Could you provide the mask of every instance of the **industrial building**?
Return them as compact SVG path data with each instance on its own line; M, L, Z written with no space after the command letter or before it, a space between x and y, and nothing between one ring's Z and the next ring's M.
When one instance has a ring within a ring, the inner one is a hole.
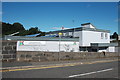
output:
M38 38L33 38L31 41L29 37L29 41L28 39L27 41L28 37L25 41L25 38L18 41L17 46L17 51L44 51L57 52L61 51L66 52L103 52L101 51L110 52L116 52L115 47L118 45L116 44L110 43L110 31L108 30L97 29L95 26L90 23L84 23L86 24L81 24L81 27L69 29L54 31L47 32L46 37L42 37L41 37L37 39ZM47 37L48 36L50 35L56 35L56 37ZM23 43L21 46L21 40L22 42L23 40L22 44ZM59 33L62 33L60 36ZM58 36L59 34L59 38ZM32 40L34 39L34 41Z
M48 32L47 35L58 35L59 31L60 32L64 34L61 36L68 37L72 37L77 38L78 36L79 40L79 47L80 51L96 52L101 51L106 51L108 48L110 44L110 31L108 30L97 29L95 26L90 23L84 23L86 24L81 24L81 27L69 29L56 31Z
M63 37L69 37L73 38L71 37L78 38L80 37L80 32L84 30L89 31L103 32L111 33L109 32L111 31L107 30L97 29L93 24L89 23L84 23L86 24L81 24L81 27L73 28L69 29L65 29L54 31L50 31L46 33L46 36L48 36L52 35L50 36L54 35L58 36L61 31Z
M80 52L81 54L82 52L81 57L85 57L82 54L86 53L91 54L88 52L110 52L114 53L119 52L120 49L117 42L111 42L110 44L110 31L108 30L104 30L96 28L95 26L90 23L84 23L86 24L81 24L81 27L69 29L65 29L56 31L53 31L47 32L46 36L36 37L34 36L38 35L38 34L23 36L18 36L8 35L3 38L2 45L2 54L0 55L1 59L6 60L13 60L18 59L18 61L20 57L21 61L23 59L27 60L26 59L27 55L28 57L32 56L32 58L31 59L35 57L35 59L38 59L34 56L38 54L41 55L41 59L43 58L47 59L46 56L47 53L47 58L48 56L47 52L52 54L52 58L51 58L52 60L54 55L55 59L57 55L59 57L58 53L62 53L62 55L64 59L64 55L63 54L67 54L67 55L73 53L72 55L76 55L76 54ZM58 34L61 33L61 35ZM74 56L70 57L72 58ZM44 57L43 55L44 53ZM93 54L92 56L94 56ZM26 57L24 57L25 55ZM37 57L39 57L38 55Z

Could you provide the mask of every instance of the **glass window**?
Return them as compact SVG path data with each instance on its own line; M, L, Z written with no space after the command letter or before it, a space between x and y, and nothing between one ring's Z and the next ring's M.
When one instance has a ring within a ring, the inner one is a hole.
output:
M103 39L103 33L101 33L101 39Z
M107 40L107 33L105 33L105 37Z

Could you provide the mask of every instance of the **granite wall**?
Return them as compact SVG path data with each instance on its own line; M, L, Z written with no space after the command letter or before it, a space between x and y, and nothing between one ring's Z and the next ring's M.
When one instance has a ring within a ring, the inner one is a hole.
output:
M118 53L108 53L110 52L105 53L105 54L101 52L102 53L98 52L59 52L61 53L57 52L36 52L38 51L34 52L36 51L32 52L24 51L21 51L17 52L17 61L51 61L66 60L71 60L84 59L88 59L99 58L114 57L118 57Z
M2 41L2 59L3 61L8 60L6 61L11 60L16 60L16 47L17 41Z
M32 51L16 51L17 41L2 41L2 54L0 54L0 59L4 61L13 61L11 60L16 61L16 60L19 61L50 61L65 60L71 60L84 59L88 59L99 58L114 57L118 57L118 53L114 53L106 52L105 54L101 52L59 52L61 53L57 52L48 52ZM120 57L120 54L119 55Z

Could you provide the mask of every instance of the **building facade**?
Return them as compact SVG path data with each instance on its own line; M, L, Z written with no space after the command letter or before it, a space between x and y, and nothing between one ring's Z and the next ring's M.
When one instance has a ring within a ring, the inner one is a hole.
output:
M17 51L37 51L52 52L79 52L79 42L75 41L18 41L17 44Z
M79 37L79 43L80 51L95 52L97 52L106 51L109 46L110 42L110 31L108 30L104 30L98 29L91 24L89 23L85 24L80 25L83 26L81 28L83 29L78 33L80 34Z
M110 31L108 30L97 29L95 26L90 23L84 23L86 24L81 24L81 27L69 29L56 31L48 32L49 35L58 35L59 31L60 32L64 34L61 36L66 36L79 38L79 47L80 51L95 52L100 52L98 51L102 52L100 51L106 51L109 46L110 40Z
M117 52L117 50L115 50L118 45L119 44L116 44L110 43L110 31L108 30L104 30L96 28L95 26L90 23L84 23L86 24L81 24L81 27L69 29L61 30L57 31L53 31L47 32L46 36L51 35L57 35L53 37L45 37L47 36L41 37L22 37L24 36L7 37L11 40L16 40L18 41L17 44L20 44L20 41L24 41L25 43L25 45L18 45L17 47L18 52L20 50L25 51L29 50L28 51L34 50L33 51L37 50L35 51L44 51L57 52L61 51L68 52L104 52L102 51L109 52ZM59 33L63 33L62 34L60 38ZM44 45L40 43L44 42ZM30 44L32 41L32 45ZM29 44L27 42L28 40ZM74 44L75 42L75 46Z

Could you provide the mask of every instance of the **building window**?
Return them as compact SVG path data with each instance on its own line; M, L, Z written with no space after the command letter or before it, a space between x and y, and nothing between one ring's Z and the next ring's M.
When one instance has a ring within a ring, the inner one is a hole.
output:
M102 40L104 36L102 32L101 34L101 38Z
M107 37L107 33L105 33L105 37L107 40L108 35Z

